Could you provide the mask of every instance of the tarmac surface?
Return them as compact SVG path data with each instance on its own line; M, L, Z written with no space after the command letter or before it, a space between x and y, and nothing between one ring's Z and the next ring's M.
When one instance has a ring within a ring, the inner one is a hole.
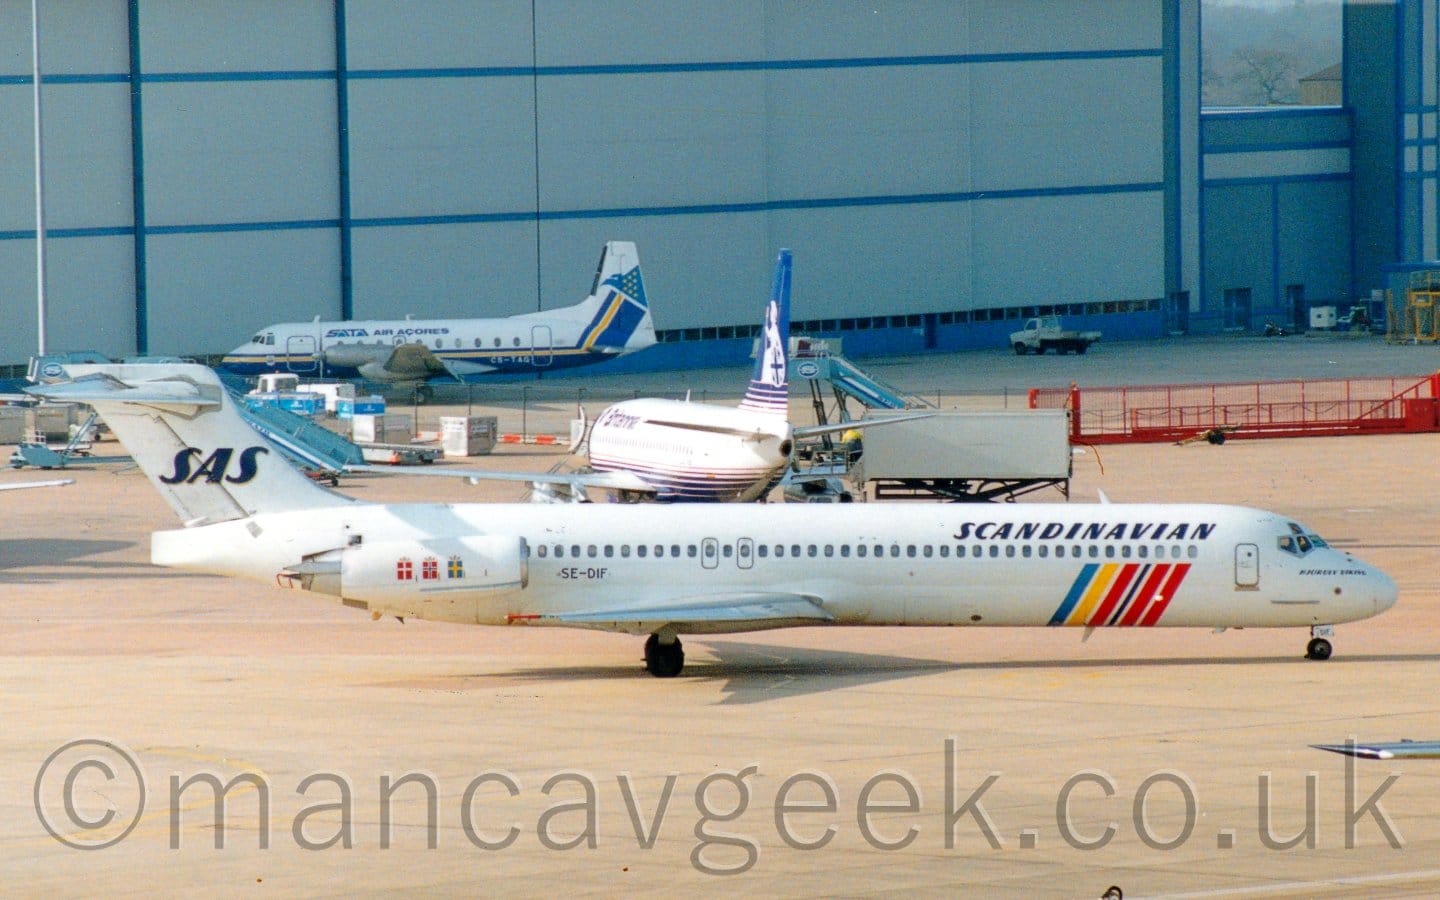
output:
M106 895L636 895L1097 897L1114 883L1129 897L1420 897L1440 893L1440 761L1355 762L1310 748L1313 743L1440 738L1440 590L1436 463L1440 434L1105 447L1077 458L1071 501L1219 501L1281 510L1395 577L1401 601L1382 617L1336 628L1332 660L1304 660L1305 630L1098 630L1086 641L1073 629L799 629L686 639L687 669L674 681L645 674L639 638L561 629L477 628L369 617L329 599L262 583L170 572L148 565L148 534L178 522L137 470L73 464L73 487L0 493L0 672L6 691L0 758L0 866L9 896ZM1021 406L1026 387L1416 374L1440 369L1440 348L1387 346L1372 337L1303 336L1099 345L1084 357L1018 357L999 351L864 362L889 382L957 406ZM744 370L501 385L470 411L498 415L504 430L565 433L581 385L593 418L600 397L693 389L716 401L739 393ZM368 500L514 500L521 488L400 475L347 478L340 489ZM565 451L520 444L462 464L516 470L550 468ZM791 393L796 418L809 415L802 385ZM231 788L218 815L208 781ZM55 474L4 471L0 484Z

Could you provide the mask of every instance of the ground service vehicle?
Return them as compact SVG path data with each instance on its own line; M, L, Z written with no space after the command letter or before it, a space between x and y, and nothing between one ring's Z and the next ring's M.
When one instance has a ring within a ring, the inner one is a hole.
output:
M1099 340L1101 336L1100 331L1080 331L1064 329L1059 317L1051 315L1029 319L1022 330L1010 333L1009 342L1018 356L1031 352L1042 354L1049 350L1062 354L1072 351L1082 354L1086 352L1089 345Z

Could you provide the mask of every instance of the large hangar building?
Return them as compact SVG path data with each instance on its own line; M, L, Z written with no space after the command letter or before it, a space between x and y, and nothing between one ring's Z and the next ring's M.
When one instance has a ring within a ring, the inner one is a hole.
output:
M569 304L586 292L603 241L636 240L663 344L609 366L660 369L744 359L779 246L796 250L794 313L801 331L839 336L852 355L997 346L1021 317L1054 310L1113 339L1249 327L1300 318L1309 305L1367 298L1398 271L1436 257L1437 0L1346 5L1343 98L1338 106L1201 111L1198 0L802 3L779 0L449 0L404 5L378 0L99 0L83 4L40 0L49 349L94 349L110 354L219 354L275 320L506 315ZM0 185L0 363L21 363L35 351L37 333L30 4L4 0L0 15Z

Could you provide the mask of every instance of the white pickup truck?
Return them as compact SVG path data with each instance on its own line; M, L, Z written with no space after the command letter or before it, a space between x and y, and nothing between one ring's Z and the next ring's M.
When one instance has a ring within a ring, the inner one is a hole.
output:
M1084 355L1089 345L1101 339L1100 331L1080 331L1063 329L1058 316L1044 316L1029 319L1022 330L1011 333L1009 337L1010 344L1018 356L1032 351L1040 355L1052 349L1061 354L1072 351Z

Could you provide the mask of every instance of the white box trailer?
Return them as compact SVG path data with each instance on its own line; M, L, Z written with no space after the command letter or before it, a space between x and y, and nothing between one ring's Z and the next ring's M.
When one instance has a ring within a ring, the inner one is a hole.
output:
M862 432L862 455L852 468L855 481L867 489L874 485L877 499L936 497L970 500L1011 498L1046 487L1055 487L1068 497L1068 484L1072 469L1072 454L1069 438L1069 411L1060 409L1004 411L937 411L929 417L867 427ZM918 410L869 410L864 422L914 415Z

